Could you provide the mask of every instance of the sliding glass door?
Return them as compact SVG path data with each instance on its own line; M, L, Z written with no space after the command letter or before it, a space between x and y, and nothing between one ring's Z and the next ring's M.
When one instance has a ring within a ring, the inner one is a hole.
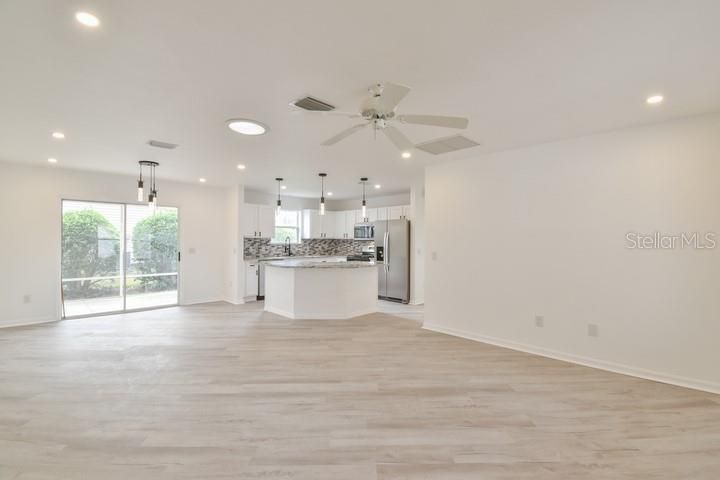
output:
M62 282L63 317L75 317L173 305L178 303L177 242L178 214L177 208L161 207L155 210L149 206L63 200L62 205Z

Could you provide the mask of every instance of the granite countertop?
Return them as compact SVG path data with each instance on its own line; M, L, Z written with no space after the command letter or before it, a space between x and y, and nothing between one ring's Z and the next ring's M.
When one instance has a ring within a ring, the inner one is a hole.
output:
M285 268L361 268L376 267L377 264L373 261L368 262L364 261L327 260L314 259L309 258L303 259L294 259L290 260L270 261L265 266L269 266Z
M296 255L290 256L285 255L285 256L258 257L244 257L244 261L263 261L286 260L313 259L330 258L346 258L346 256L342 256L338 255L337 256L307 255Z

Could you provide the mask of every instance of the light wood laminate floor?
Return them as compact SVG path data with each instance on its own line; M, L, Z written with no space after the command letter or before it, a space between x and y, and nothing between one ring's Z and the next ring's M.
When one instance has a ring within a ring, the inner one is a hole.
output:
M720 479L720 396L618 375L421 330L421 308L387 305L386 312L346 321L293 321L262 312L261 305L210 304L133 314L67 321L56 324L0 330L0 479L132 479L288 479L293 480L456 479Z

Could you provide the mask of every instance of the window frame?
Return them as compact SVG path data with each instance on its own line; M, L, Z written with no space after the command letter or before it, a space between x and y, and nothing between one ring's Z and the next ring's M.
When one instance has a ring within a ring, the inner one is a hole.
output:
M275 245L282 245L286 242L282 240L275 240L276 233L278 228L290 229L294 229L296 231L296 235L297 241L291 241L291 245L298 245L302 243L302 234L303 230L302 227L303 219L302 214L303 214L302 210L286 210L282 213L294 212L296 216L297 225L283 225L278 223L278 215L275 216L275 224L273 230L273 234L270 240L270 244Z

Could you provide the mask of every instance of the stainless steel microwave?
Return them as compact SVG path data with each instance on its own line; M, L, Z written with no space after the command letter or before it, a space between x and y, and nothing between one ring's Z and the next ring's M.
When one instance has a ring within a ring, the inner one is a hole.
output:
M367 223L362 223L360 224L355 224L354 229L354 240L374 240L374 228L373 224Z

